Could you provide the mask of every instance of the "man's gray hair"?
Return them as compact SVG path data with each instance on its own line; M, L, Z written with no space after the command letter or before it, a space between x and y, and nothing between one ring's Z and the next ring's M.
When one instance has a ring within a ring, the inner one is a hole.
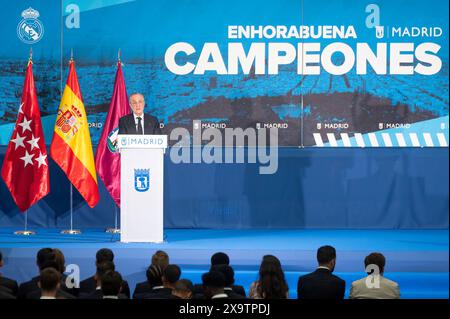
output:
M129 97L129 101L130 101L132 96L137 95L141 95L145 101L145 98L143 94L139 92L134 92L130 94Z

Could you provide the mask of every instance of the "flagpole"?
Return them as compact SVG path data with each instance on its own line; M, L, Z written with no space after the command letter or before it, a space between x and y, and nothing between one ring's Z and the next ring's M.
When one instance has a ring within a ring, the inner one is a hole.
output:
M25 220L24 225L24 230L20 231L17 231L13 233L16 235L23 235L25 236L34 235L37 233L33 231L29 231L28 228L27 215L28 217L28 209L27 209L24 214L25 216L24 215Z
M106 231L107 233L111 233L116 234L120 233L120 228L118 228L118 209L116 204L114 202L115 216L115 224L114 228L107 228ZM121 62L121 50L119 47L117 57L118 62L118 66Z
M70 229L68 230L63 230L62 229L61 234L67 234L74 235L81 234L81 230L73 229L73 186L71 182L70 185ZM71 49L71 53L70 60L72 63L73 59L73 49Z

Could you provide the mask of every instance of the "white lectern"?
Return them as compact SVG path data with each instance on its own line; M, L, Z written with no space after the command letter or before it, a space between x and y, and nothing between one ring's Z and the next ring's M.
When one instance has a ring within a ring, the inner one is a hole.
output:
M121 223L121 231L120 242L146 242L159 243L163 242L163 203L164 169L164 154L167 147L167 135L119 135L117 141L117 146L121 155L121 215L120 219Z

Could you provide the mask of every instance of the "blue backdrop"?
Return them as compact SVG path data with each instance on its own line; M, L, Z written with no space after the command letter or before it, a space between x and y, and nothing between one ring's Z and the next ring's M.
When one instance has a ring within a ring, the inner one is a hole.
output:
M258 175L259 164L173 164L167 154L165 162L165 226L171 228L325 228L398 229L448 229L449 187L448 148L356 149L280 148L278 173L271 175ZM51 193L29 210L29 222L32 227L69 227L70 185L62 171L50 159ZM74 217L75 227L109 227L114 225L114 204L104 187L100 184L101 202L91 210L74 188ZM24 220L12 200L3 180L0 184L0 225L4 227L13 226L22 227ZM4 146L0 150L0 166L3 161L5 150Z

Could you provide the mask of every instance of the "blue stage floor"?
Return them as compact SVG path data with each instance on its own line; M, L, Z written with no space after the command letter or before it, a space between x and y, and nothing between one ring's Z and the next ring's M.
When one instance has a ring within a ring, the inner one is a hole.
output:
M77 264L80 268L82 280L95 272L94 260L96 251L100 248L107 247L114 250L117 268L129 282L132 291L136 282L145 281L145 271L155 250L160 249L167 251L173 263L180 265L183 272L181 276L200 283L201 274L207 271L211 254L220 250L228 253L236 273L236 282L247 288L257 278L258 266L263 255L272 254L279 257L285 270L290 289L290 298L296 298L296 287L298 276L311 271L316 267L315 253L318 247L326 244L333 245L337 250L337 264L335 273L347 281L347 297L351 282L364 276L363 258L369 253L375 251L381 252L386 256L387 262L385 276L400 283L402 298L449 298L449 230L282 230L243 230L169 229L165 230L166 242L162 244L142 244L132 243L126 244L118 242L120 236L105 233L99 229L84 230L82 235L61 235L57 229L37 229L37 235L30 237L21 237L11 234L16 229L2 228L0 232L0 247L5 259L5 267L1 269L4 275L16 278L20 282L25 281L36 274L35 257L37 250L43 247L51 247L60 248L66 256L66 264Z

